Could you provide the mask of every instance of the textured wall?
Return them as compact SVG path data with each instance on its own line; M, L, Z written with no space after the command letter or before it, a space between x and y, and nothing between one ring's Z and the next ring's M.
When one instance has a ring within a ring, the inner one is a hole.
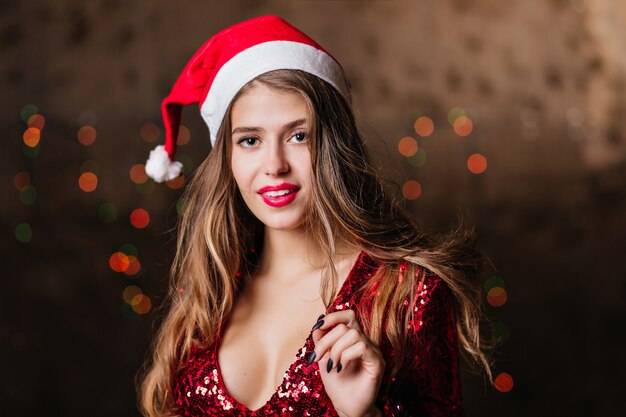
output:
M11 359L2 362L0 415L135 415L133 377L145 353L155 313L129 316L121 294L130 284L140 287L156 307L164 293L180 190L129 181L129 169L143 161L154 144L142 139L141 129L148 121L160 125L159 103L192 53L215 31L243 19L267 13L279 14L317 39L342 63L353 86L354 104L359 123L384 174L401 185L410 178L421 183L421 196L406 203L425 226L437 230L448 229L460 211L478 230L481 245L492 265L486 266L485 279L497 273L505 282L509 300L501 307L486 308L493 321L506 324L511 336L500 346L495 370L512 374L514 387L506 394L485 386L482 377L464 373L466 406L469 416L548 414L557 416L624 415L624 405L614 400L623 392L626 268L618 261L626 244L626 121L626 5L617 0L416 0L168 1L159 0L29 1L0 1L0 129L3 139L0 160L3 202L0 206L2 277L7 289L0 294L0 354ZM191 142L180 149L189 170L206 156L209 140L195 107L184 112L184 122L191 132ZM36 157L23 152L24 123L19 116L26 104L34 104L46 119ZM107 260L125 242L137 247L142 268L137 277L112 272ZM398 152L398 141L409 134L428 157L418 168ZM461 138L447 120L453 107L462 107L473 122L472 134ZM16 173L26 172L37 192L34 202L13 186ZM150 225L144 229L131 228L127 218L138 206L150 212ZM89 169L97 172L98 187L86 194L76 184L81 173ZM420 139L413 126L419 116L429 116L436 126L433 135ZM85 147L75 139L79 129L88 123L98 132L94 144ZM481 175L468 172L467 158L477 152L487 159L487 168ZM14 239L16 226L28 222L33 238L25 244ZM98 213L104 202L116 206L117 216L104 222Z

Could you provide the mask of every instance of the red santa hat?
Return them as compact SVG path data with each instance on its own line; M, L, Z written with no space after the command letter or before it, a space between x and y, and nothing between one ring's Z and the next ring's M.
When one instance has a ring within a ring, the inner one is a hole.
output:
M328 82L340 92L349 103L349 90L340 64L326 51L307 35L277 16L262 16L239 23L220 31L208 40L192 57L175 83L170 94L162 101L162 114L165 131L165 145L160 145L150 152L149 158L145 166L146 173L158 183L176 178L180 173L183 164L174 160L182 107L194 103L199 103L201 115L208 127L212 145L215 145L216 136L229 105L236 93L247 83L263 73L279 69L294 69L306 71Z

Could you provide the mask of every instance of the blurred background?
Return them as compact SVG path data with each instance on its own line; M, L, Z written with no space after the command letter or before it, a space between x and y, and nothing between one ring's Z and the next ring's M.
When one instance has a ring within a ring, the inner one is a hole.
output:
M626 405L621 398L626 389L626 265L621 261L626 245L626 4L618 0L320 0L260 1L71 0L45 1L0 1L0 118L1 226L0 358L0 416L137 416L134 376L144 360L167 283L184 178L155 186L142 169L150 149L163 140L159 105L188 59L207 38L227 25L262 14L279 14L317 40L341 62L353 86L354 105L359 124L384 175L395 183L407 206L424 227L437 233L452 228L460 215L476 227L481 248L488 259L483 276L488 331L500 342L495 357L495 388L464 366L463 384L467 416L624 416ZM206 156L210 147L207 131L195 106L184 111L179 152L186 178Z

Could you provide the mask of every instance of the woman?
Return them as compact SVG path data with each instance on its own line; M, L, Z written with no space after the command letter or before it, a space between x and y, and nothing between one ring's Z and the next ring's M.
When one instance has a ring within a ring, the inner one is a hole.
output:
M438 240L423 234L395 202L387 196L354 123L348 87L339 64L315 42L277 16L265 16L239 23L215 35L193 56L163 104L167 144L152 151L145 170L158 181L176 178L181 168L173 159L181 106L199 101L214 147L194 175L186 192L188 204L182 213L169 297L169 309L153 345L153 357L141 379L141 408L146 416L183 415L293 415L362 417L384 415L462 416L457 345L490 371L481 348L478 327L478 291L474 280L481 261L466 232Z

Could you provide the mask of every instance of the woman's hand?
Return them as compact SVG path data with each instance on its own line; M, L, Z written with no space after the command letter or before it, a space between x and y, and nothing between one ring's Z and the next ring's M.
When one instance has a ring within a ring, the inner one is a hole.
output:
M309 364L316 360L319 364L320 374L327 394L331 400L336 410L341 417L372 417L380 415L380 411L374 406L382 380L385 368L385 362L379 348L373 344L362 331L353 310L348 310L332 312L322 318L313 326L312 337L315 344L315 350L308 355Z

